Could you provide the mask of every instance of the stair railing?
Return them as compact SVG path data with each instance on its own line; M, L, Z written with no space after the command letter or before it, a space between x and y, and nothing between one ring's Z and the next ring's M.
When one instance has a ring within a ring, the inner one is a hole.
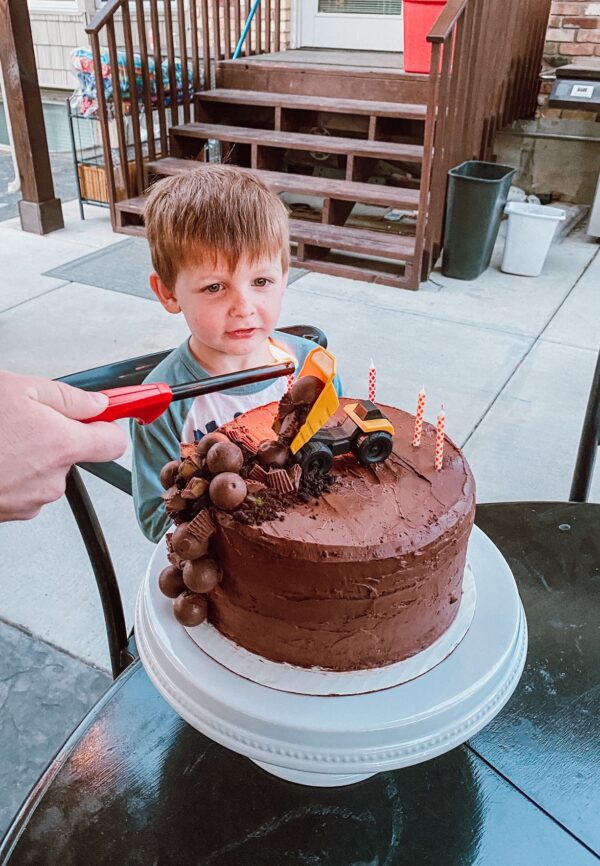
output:
M422 261L422 279L427 276L438 258L442 243L448 169L468 159L491 159L495 135L498 128L518 118L533 114L536 107L543 48L551 0L521 0L515 3L499 3L495 0L448 0L428 36L431 47L430 87L425 129L425 145L417 230L417 265Z
M169 155L169 131L172 126L198 119L195 94L214 85L216 62L231 59L241 41L240 54L247 56L282 50L285 46L282 34L282 0L189 0L108 0L86 28L90 40L95 72L96 94L109 202L113 227L116 223L115 207L118 200L142 195L145 187L144 163Z

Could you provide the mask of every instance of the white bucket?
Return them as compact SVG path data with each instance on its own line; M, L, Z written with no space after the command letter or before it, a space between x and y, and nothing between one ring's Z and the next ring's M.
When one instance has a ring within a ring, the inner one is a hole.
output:
M508 202L504 212L509 215L507 233L501 270L508 273L526 276L537 276L541 274L557 225L567 217L565 211L554 207L538 205L522 202Z

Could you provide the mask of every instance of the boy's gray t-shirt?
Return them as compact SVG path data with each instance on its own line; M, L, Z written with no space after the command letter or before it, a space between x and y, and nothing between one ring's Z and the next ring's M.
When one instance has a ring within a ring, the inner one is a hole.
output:
M280 378L172 403L156 421L142 426L133 420L131 427L133 450L132 481L134 502L139 525L146 536L156 543L171 525L171 520L165 512L159 476L161 468L168 462L179 458L179 443L198 441L205 435L242 413L257 406L280 400L287 389L287 377ZM199 364L191 353L187 339L160 363L144 381L149 382L165 382L172 386L204 379L209 375ZM270 342L275 361L291 356L296 360L296 373L300 370L308 353L315 348L315 343L309 340L275 331ZM341 392L340 382L336 378L336 389Z

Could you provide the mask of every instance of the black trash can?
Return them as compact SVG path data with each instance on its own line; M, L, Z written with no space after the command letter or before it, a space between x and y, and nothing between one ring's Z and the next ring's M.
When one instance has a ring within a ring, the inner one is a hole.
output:
M478 277L489 265L515 168L505 165L471 160L449 170L442 266L442 274L458 279L472 280Z

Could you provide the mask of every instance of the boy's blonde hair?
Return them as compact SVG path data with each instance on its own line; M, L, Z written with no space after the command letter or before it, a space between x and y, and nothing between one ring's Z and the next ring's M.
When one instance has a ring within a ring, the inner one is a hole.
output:
M263 256L281 256L284 272L289 266L289 230L287 213L282 202L256 175L232 166L217 164L204 164L199 168L158 182L150 191L143 214L154 269L164 284L173 291L178 272L182 267L223 257L231 269L235 269L240 258L246 256L255 261Z

